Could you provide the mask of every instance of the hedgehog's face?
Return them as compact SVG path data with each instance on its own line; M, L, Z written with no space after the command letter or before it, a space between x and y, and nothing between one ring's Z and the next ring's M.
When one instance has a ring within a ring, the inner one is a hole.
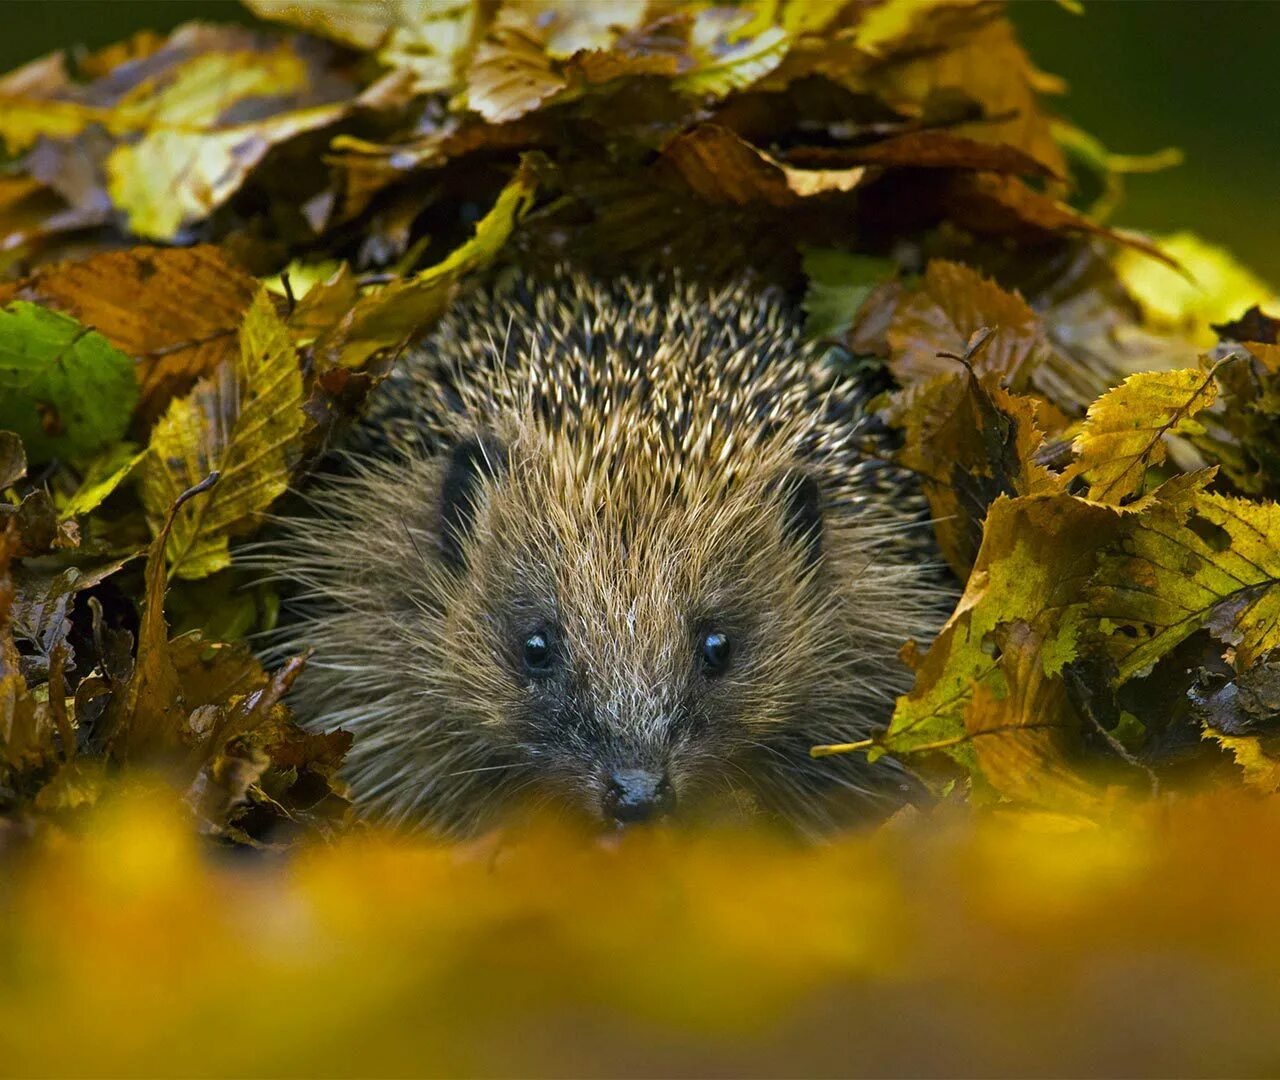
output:
M802 472L771 466L724 489L664 498L616 484L605 497L590 493L543 458L508 467L497 444L468 443L455 450L444 485L445 555L455 574L456 592L446 616L442 642L457 722L483 734L521 782L537 792L554 792L609 822L626 823L664 815L730 790L746 790L791 754L807 757L802 722L818 701L839 699L838 681L851 677L838 605L823 572L821 495L815 482Z

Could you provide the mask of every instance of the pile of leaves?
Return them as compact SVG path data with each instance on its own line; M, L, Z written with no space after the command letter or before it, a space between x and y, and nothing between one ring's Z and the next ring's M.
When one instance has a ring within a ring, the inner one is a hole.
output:
M12 837L77 815L139 766L169 774L203 830L234 843L275 844L342 829L350 814L338 773L349 736L300 732L282 700L307 657L266 672L246 642L275 623L280 598L241 566L236 553L286 491L300 485L397 359L463 289L513 263L535 271L567 260L592 272L747 278L780 286L804 303L810 333L882 387L881 413L902 434L897 461L918 475L934 514L940 551L964 592L938 641L905 646L917 680L884 733L865 743L813 752L895 753L937 788L982 800L1104 814L1122 794L1221 780L1280 790L1280 559L1276 556L1280 350L1269 289L1192 234L1144 238L1107 226L1125 174L1170 164L1177 155L1118 156L1054 115L1045 102L1064 88L1027 58L999 4L988 0L758 0L737 4L624 0L590 3L395 0L380 5L246 0L261 28L187 24L166 37L147 32L98 52L58 52L0 78L0 430L0 815Z

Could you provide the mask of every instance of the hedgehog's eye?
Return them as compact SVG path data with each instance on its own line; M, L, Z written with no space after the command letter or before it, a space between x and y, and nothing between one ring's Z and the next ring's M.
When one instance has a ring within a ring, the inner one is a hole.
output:
M704 674L710 676L720 675L727 669L732 651L730 640L724 633L713 631L702 635L699 644L699 653L701 669Z
M529 674L537 676L546 674L552 666L552 649L549 637L545 632L537 631L530 634L524 639L522 647L522 655L524 667Z

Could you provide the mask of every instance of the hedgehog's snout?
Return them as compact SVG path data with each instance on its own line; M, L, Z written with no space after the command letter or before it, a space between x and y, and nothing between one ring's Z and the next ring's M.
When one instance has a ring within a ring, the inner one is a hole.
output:
M616 769L607 777L602 802L602 811L605 821L622 827L657 820L668 816L674 812L676 803L675 789L666 774L645 769Z

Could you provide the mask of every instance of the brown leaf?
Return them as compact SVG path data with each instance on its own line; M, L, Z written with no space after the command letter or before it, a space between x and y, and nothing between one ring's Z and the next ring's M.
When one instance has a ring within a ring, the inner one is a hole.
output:
M1023 387L1047 350L1036 315L1016 293L1008 293L993 282L961 264L932 259L919 288L898 306L887 334L893 373L904 386L956 370L956 362L938 354L964 355L972 336L985 327L993 332L972 360L976 375L1016 389Z
M954 132L980 141L1017 148L1043 165L1050 175L1063 178L1067 173L1065 159L1053 135L1048 115L1038 100L1036 72L1006 18L988 22L943 52L880 67L871 78L872 86L892 104L916 105L926 111L949 92L963 95L980 104L985 120L958 125Z
M921 477L942 554L959 579L965 580L980 548L988 508L997 497L1042 494L1060 489L1060 481L1035 460L1045 437L1037 423L1035 401L984 385L972 369L956 364L956 370L902 391L888 411L892 423L904 429L904 445L897 460Z
M866 170L862 167L808 170L791 167L748 143L726 128L711 124L702 124L672 140L663 150L663 158L700 197L740 205L762 202L781 207L790 206L809 197L850 192L863 180Z
M1214 324L1212 328L1223 338L1241 342L1258 343L1274 345L1280 344L1280 320L1263 313L1259 307L1255 305L1248 309L1239 319L1223 324Z
M141 623L138 634L136 662L127 683L114 694L104 718L102 739L112 758L124 762L171 752L177 747L186 716L177 669L169 645L164 605L167 582L165 549L177 514L185 503L201 496L217 483L218 474L211 474L204 481L184 492L172 505L147 554Z
M27 461L22 441L15 433L8 431L0 431L0 490L11 486L24 477L27 469Z
M497 27L477 48L467 74L467 104L491 123L502 123L514 120L536 109L549 99L568 88L569 82L545 51L541 41L521 27Z
M145 423L159 415L170 399L181 394L237 351L236 332L257 289L257 281L214 247L203 245L184 249L141 247L95 255L83 260L49 265L13 287L11 298L28 300L69 314L104 335L112 344L138 361L142 398L138 410Z
M989 173L959 174L952 184L947 199L951 215L964 226L975 231L1017 235L1026 233L1071 234L1080 233L1091 234L1134 249L1177 269L1177 264L1157 246L1134 234L1108 228L1090 220L1060 201L1032 190L1016 177Z
M963 169L1026 176L1051 177L1055 175L1046 165L1015 146L980 141L945 130L922 130L907 133L859 147L845 148L798 147L787 152L786 159L789 164L807 167L849 166L854 164L898 167Z

